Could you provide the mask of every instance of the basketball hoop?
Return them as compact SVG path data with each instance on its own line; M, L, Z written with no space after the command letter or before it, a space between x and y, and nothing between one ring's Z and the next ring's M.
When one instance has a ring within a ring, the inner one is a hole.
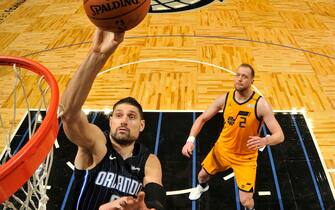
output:
M0 65L19 67L29 70L41 76L51 89L51 93L50 102L45 116L42 122L36 132L32 134L28 142L13 156L2 165L0 167L0 203L4 202L33 176L36 170L46 158L52 147L57 137L58 127L57 113L59 98L59 92L56 80L46 67L29 59L9 56L0 56ZM42 93L43 98L45 93ZM0 118L2 122L4 120ZM44 98L43 101L45 105ZM29 113L29 106L28 111Z

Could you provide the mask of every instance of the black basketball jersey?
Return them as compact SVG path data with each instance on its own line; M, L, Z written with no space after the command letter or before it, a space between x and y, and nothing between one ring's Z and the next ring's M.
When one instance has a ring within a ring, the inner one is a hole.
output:
M87 170L81 170L75 169L74 190L75 197L74 208L72 209L83 210L91 210L98 209L101 205L109 202L123 196L136 196L143 186L144 170L145 164L150 153L146 147L140 143L136 142L134 147L133 156L123 160L122 156L117 153L112 147L108 132L104 132L107 140L107 152L101 162L96 165L93 169Z

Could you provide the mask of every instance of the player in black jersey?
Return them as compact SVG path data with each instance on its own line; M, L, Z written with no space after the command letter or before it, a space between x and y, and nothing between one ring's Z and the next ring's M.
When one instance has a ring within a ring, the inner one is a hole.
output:
M144 130L145 125L142 108L140 104L134 99L130 97L121 100L114 105L112 113L109 118L110 131L104 132L95 125L89 123L86 116L82 110L82 106L87 97L98 72L101 70L108 58L112 55L124 38L124 33L117 33L102 31L98 28L93 39L93 46L84 62L79 68L68 85L63 95L60 106L63 110L62 120L65 133L72 142L77 145L78 149L75 160L75 179L74 183L75 199L76 203L73 209L85 210L104 209L128 209L145 210L151 208L159 210L164 209L165 192L162 186L162 172L160 162L156 156L152 154L142 145L136 142L140 132Z

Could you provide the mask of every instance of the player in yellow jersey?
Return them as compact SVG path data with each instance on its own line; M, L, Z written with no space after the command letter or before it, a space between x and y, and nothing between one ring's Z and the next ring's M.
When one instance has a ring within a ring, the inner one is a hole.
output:
M192 201L199 199L202 193L208 190L209 187L207 183L212 175L225 170L229 168L233 169L239 190L240 201L246 209L254 209L254 204L253 195L255 188L258 149L268 145L274 145L284 141L284 136L281 127L275 118L271 107L266 100L251 89L254 79L254 70L250 64L241 64L237 69L234 79L234 83L235 89L220 96L209 106L209 108L198 117L191 128L190 135L182 150L183 155L190 157L194 148L194 141L204 124L221 110L223 110L224 127L216 143L202 163L202 168L198 175L198 180L199 184L191 192L189 197ZM260 129L263 122L267 125L272 135L263 138L259 137Z

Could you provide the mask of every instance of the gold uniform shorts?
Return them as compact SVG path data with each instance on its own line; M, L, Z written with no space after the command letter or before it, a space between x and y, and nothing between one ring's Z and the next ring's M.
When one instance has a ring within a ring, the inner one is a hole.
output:
M224 171L230 168L233 169L237 184L239 189L246 192L253 192L255 188L256 173L257 163L257 155L253 154L249 155L240 155L232 153L227 152L222 149L220 151L220 147L216 143L215 145L206 157L202 163L202 166L207 173L211 175Z

